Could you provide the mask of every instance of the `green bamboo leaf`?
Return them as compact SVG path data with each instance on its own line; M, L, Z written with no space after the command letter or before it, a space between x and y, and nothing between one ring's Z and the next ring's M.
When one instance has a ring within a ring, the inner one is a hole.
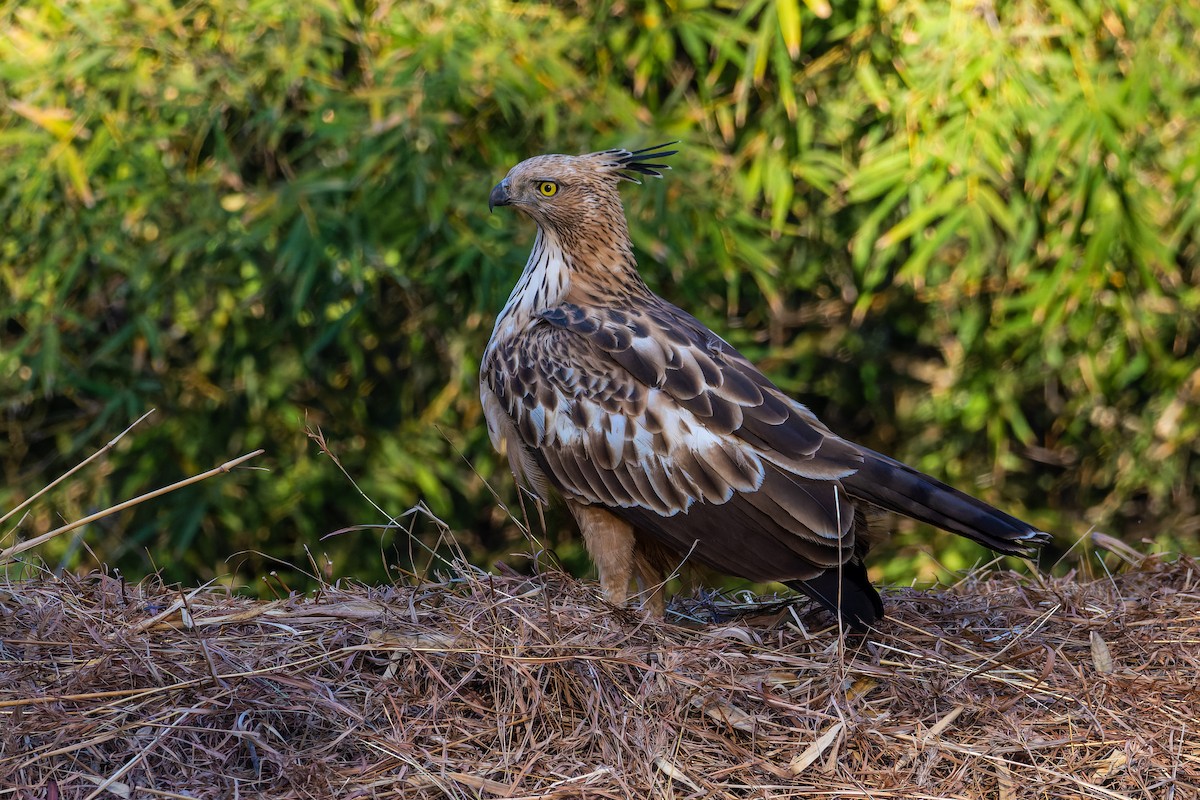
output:
M908 195L908 186L901 184L893 187L886 197L875 205L871 212L859 226L852 241L852 264L861 275L876 251L879 229L883 222Z
M910 284L926 282L927 269L932 259L953 239L958 236L969 212L966 207L959 207L948 215L937 225L933 235L924 238L905 262L897 271L897 281Z
M91 209L95 204L95 200L83 162L77 150L72 144L64 143L59 146L59 162L66 173L70 183L84 206Z
M793 61L788 55L785 49L776 42L772 49L772 55L778 99L783 105L785 113L789 121L794 121L798 114L798 105L795 90L793 72Z
M828 0L805 0L805 3L813 14L820 19L828 19L832 13L832 9Z
M887 113L891 107L891 99L873 63L867 54L863 54L860 58L856 72L856 78L870 100L882 113Z
M777 233L781 230L790 210L795 191L795 187L791 172L782 158L777 157L773 159L766 173L766 192L771 204L771 231Z
M9 100L8 107L13 111L49 133L61 142L68 142L75 138L75 115L67 108L45 108L17 100Z
M794 163L792 169L796 177L825 194L832 194L836 189L837 182L842 178L842 171L837 166L833 166L825 159L812 157L812 150L802 156L800 161Z
M776 12L779 26L789 56L793 59L798 59L800 55L801 39L801 20L798 0L776 0Z
M858 171L849 177L848 198L851 202L859 203L871 200L890 191L897 185L902 184L907 185L911 166L910 155L907 149L901 149L890 154L881 156L863 164Z
M1015 235L1017 231L1017 220L1013 213L990 185L982 183L975 183L971 188L969 193L972 200L982 208L990 219L1006 233L1010 235Z
M953 181L945 186L933 201L927 203L916 209L906 218L883 234L876 243L876 249L883 249L891 246L912 236L935 220L945 215L957 207L966 195L966 184L962 181Z
M1016 438L1025 445L1031 445L1036 444L1037 438L1026 416L1017 403L1009 396L1002 402L1002 406L1005 420Z
M765 77L770 55L770 45L775 33L775 28L768 15L764 15L751 49L753 56L751 60L753 69L752 76L754 86L761 86Z

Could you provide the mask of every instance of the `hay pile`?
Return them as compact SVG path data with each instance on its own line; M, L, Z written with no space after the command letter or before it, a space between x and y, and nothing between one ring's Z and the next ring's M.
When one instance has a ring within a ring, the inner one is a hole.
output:
M127 587L107 575L0 584L0 798L114 797L293 798L686 798L872 797L881 798L1188 798L1200 796L1200 577L1193 560L1172 563L1157 561L1111 579L1048 579L1039 585L1006 573L976 578L939 592L888 592L889 618L869 640L839 640L820 611L781 609L737 621L694 626L647 623L633 611L614 611L595 599L594 587L560 575L491 577L467 568L437 584L382 588L327 588L316 595L263 603L207 589L182 592L148 584Z

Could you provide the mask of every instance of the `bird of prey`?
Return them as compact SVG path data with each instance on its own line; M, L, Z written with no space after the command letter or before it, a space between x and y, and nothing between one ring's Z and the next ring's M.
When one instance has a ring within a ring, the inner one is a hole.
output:
M1001 553L1027 555L1050 538L1044 532L903 464L836 435L807 408L781 391L741 353L691 315L651 292L639 274L618 189L622 182L661 174L668 166L656 161L676 153L662 145L635 151L615 149L576 156L542 155L521 162L490 192L489 207L512 206L537 223L536 238L526 266L498 318L481 363L481 400L492 444L507 455L517 481L542 501L557 490L577 521L608 601L623 605L633 578L647 594L645 606L661 616L665 573L686 559L755 581L781 581L821 603L859 631L883 617L883 606L862 562L868 548L867 511L890 510L966 537Z

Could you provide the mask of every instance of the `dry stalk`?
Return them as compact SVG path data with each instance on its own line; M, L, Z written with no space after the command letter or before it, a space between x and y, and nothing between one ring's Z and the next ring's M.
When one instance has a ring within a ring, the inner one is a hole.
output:
M130 424L127 428L90 456L9 511L0 517L0 526L14 515L30 505L39 498L51 490L60 483L109 451L127 434L135 427L154 413L157 409L151 409Z
M262 454L263 450L259 449L224 463L206 472L196 475L115 505L31 539L15 544L0 552L0 566L11 563L17 555L39 546L58 536L108 516L185 487L202 481L219 474L228 472L243 463Z

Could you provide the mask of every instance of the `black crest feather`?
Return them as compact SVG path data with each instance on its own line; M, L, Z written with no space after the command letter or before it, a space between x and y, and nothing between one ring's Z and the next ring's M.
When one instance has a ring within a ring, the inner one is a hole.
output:
M679 142L672 141L633 151L625 149L615 149L605 152L605 155L612 156L614 160L609 165L615 168L623 179L640 184L640 180L633 174L662 178L662 172L672 168L666 164L653 162L652 160L665 158L676 154L679 150L663 150Z

